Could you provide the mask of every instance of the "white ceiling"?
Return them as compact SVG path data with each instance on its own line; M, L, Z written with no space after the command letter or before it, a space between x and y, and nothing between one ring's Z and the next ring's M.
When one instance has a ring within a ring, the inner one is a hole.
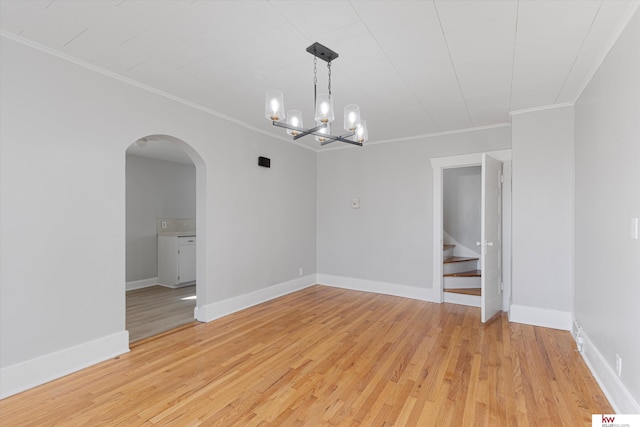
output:
M359 103L363 118L367 120L371 142L380 142L510 122L508 112L574 101L637 6L639 1L613 0L538 0L334 1L92 0L1 0L0 5L0 26L5 36L33 42L201 106L253 128L284 138L284 130L272 126L264 117L264 92L275 87L285 93L285 107L301 109L306 126L312 120L313 76L313 57L304 50L316 40L340 54L332 65L332 80L338 128L342 126L341 108L348 103ZM326 88L326 63L319 61L319 85ZM296 142L313 149L320 147L310 136Z

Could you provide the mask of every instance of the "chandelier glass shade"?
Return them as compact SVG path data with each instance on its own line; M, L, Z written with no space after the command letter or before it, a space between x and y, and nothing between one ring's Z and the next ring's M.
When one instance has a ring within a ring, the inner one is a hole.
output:
M286 114L286 123L295 128L302 128L303 126L302 118L302 114L300 110L289 110ZM293 136L297 136L300 132L296 130L292 129L287 129L287 133Z
M368 133L367 128L366 121L363 120L356 128L355 131L355 140L361 143L362 143L368 139Z
M265 107L265 115L268 120L277 121L285 119L284 104L284 97L282 92L278 90L271 90L267 91Z
M315 107L315 121L321 123L329 123L333 122L334 118L333 100L329 94L318 94L317 97Z
M348 133L336 136L331 134L331 123L335 120L335 115L331 90L331 62L338 57L337 53L318 43L314 43L305 50L314 56L314 119L315 127L304 129L301 110L290 110L285 113L283 92L276 90L267 90L265 101L265 118L271 121L273 125L287 129L287 133L295 140L308 135L314 135L316 140L323 145L338 141L360 146L368 139L368 134L365 121L361 120L359 106L355 104L349 104L344 107L344 128ZM316 64L318 58L327 62L328 74L328 93L317 93L317 71Z
M356 104L350 104L344 107L344 129L348 131L355 131L361 123L359 106Z

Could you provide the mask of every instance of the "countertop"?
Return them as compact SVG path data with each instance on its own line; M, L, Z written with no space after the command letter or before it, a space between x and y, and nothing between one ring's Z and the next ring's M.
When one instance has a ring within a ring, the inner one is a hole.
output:
M195 237L197 232L193 231L181 231L179 232L168 232L158 233L158 236L168 236L187 237Z

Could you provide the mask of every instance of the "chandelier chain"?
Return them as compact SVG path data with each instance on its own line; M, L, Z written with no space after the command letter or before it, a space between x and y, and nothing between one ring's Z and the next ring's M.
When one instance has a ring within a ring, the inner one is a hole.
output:
M314 85L318 84L317 83L317 59L318 58L314 57L314 70L313 68L314 74Z
M331 95L331 62L330 60L327 64L328 70L328 91L330 97Z
M314 116L316 113L317 91L317 57L314 56L314 61L313 59L314 65L314 96L313 100L314 110Z

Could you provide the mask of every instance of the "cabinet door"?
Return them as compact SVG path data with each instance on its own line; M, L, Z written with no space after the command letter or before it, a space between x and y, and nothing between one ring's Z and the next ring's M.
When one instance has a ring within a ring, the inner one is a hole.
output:
M178 265L178 253L179 249L178 240L175 236L158 236L158 284L168 287L175 287L178 283L179 266Z
M179 270L178 272L179 278L178 282L181 283L191 282L196 280L196 244L187 244L185 245L181 245L179 249Z

